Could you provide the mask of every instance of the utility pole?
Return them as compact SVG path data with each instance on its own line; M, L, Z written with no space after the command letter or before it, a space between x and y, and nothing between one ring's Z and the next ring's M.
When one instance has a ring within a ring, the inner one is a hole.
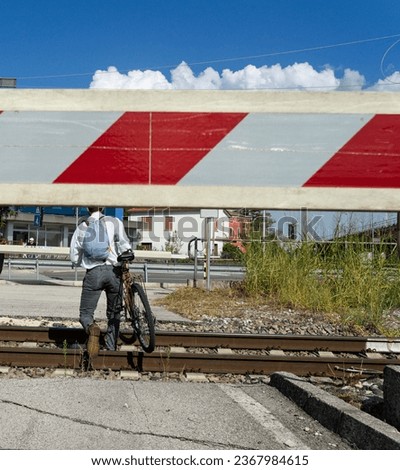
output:
M265 251L266 235L266 211L264 208L262 211L262 245L263 251Z
M206 252L205 275L206 286L207 290L211 290L210 268L211 246L211 230L214 219L218 218L218 209L201 209L200 213L200 217L205 219L205 226Z
M309 237L308 236L308 226L307 228L308 220L308 215L307 210L306 208L302 208L300 211L301 225L301 239L303 242L307 242Z

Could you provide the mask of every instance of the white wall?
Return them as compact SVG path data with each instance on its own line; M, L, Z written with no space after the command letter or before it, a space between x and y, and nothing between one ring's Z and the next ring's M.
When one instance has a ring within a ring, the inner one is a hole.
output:
M174 247L179 248L178 254L188 255L188 242L194 237L204 240L206 236L205 227L205 219L200 217L200 210L184 211L186 212L170 210L167 212L162 212L150 213L146 211L142 212L138 212L128 218L129 223L140 223L143 217L152 217L152 230L140 229L141 238L138 244L151 244L152 249L158 251L166 251L168 243L172 236L175 240ZM224 243L229 239L229 220L223 210L218 210L218 219L213 223L211 237L212 245L217 252L220 256ZM165 231L165 217L173 217L172 226L172 230ZM206 248L205 242L198 242L198 249L203 255Z

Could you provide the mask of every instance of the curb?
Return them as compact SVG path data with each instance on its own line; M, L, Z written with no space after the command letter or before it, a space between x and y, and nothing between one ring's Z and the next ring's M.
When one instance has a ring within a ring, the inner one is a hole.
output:
M337 434L359 449L380 450L400 450L400 433L396 428L362 411L321 389L309 383L306 379L287 372L276 372L271 375L270 385L275 387L284 395L292 400L308 414L321 423L324 427Z

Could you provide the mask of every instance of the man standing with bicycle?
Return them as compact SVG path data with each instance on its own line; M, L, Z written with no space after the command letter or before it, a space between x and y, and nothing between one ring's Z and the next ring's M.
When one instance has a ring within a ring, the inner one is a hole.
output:
M94 315L101 293L105 290L107 301L106 313L108 322L105 338L105 345L108 350L116 350L119 329L121 308L119 299L120 279L120 268L117 260L118 254L131 249L130 243L125 231L122 221L114 217L103 215L103 207L88 207L90 216L78 224L71 241L70 252L70 258L74 267L80 266L86 269L86 273L83 282L79 311L80 313L79 320L88 335L87 350L90 357L98 356L99 348L100 328L94 320Z

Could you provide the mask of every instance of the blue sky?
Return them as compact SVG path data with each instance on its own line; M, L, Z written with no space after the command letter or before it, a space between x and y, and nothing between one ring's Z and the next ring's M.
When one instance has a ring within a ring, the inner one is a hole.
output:
M297 88L316 90L351 90L368 89L400 91L400 9L398 0L172 0L17 0L0 3L0 77L16 77L18 88L234 88L240 89ZM318 224L319 231L330 231L333 225L332 218L326 216ZM283 214L273 214L277 220Z
M190 0L16 0L12 2L0 2L0 76L17 78L18 88L83 88L96 87L119 88L123 87L138 88L170 87L175 88L285 88L337 89L343 87L349 89L372 88L383 78L381 69L390 79L390 89L400 89L392 83L400 79L396 72L400 71L400 10L398 0L212 0L208 1ZM95 71L111 72L98 74L93 82ZM337 45L357 41L361 42L344 46Z

